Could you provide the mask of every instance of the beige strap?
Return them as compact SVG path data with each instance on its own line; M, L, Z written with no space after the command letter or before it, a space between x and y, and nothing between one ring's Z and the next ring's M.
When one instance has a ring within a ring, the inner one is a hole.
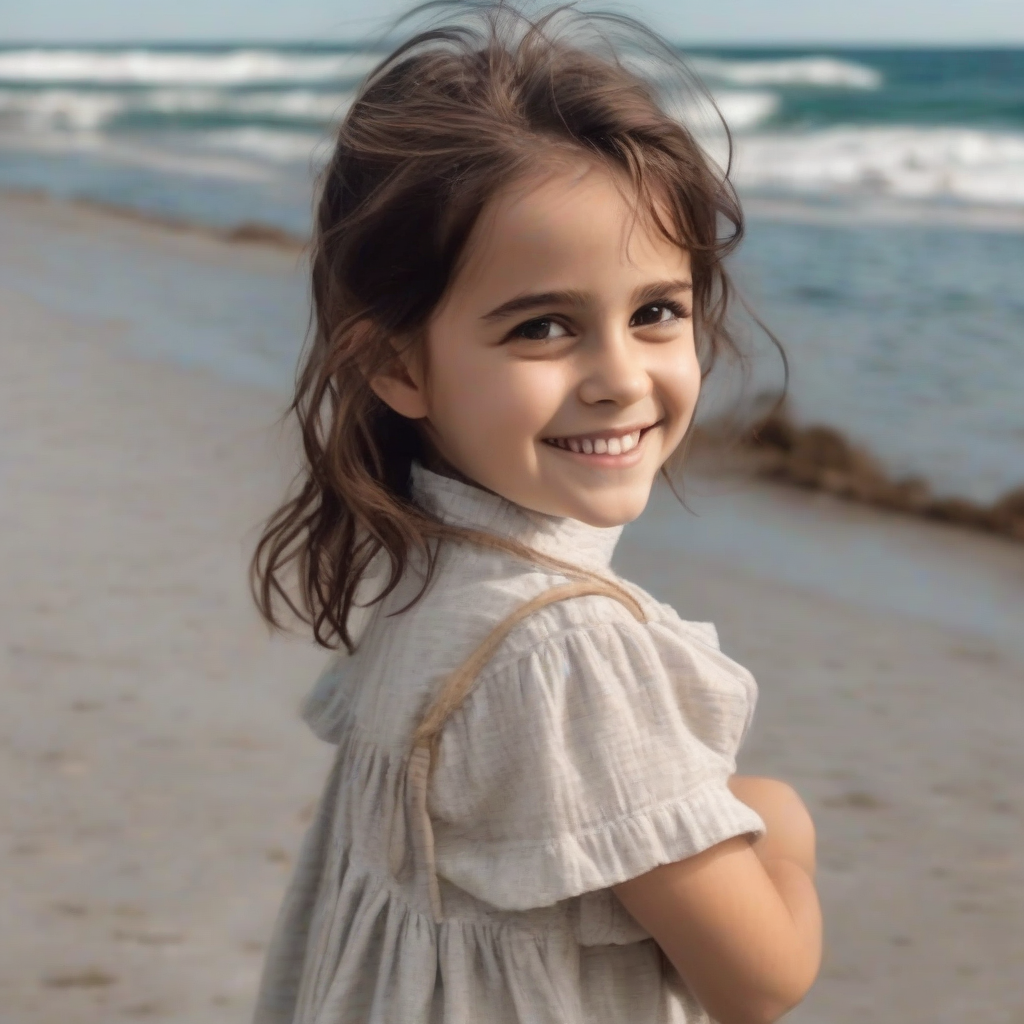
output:
M446 679L412 737L412 749L406 769L406 785L412 796L411 814L414 858L427 868L427 882L430 902L436 923L444 919L437 877L433 830L427 807L427 793L434 754L443 728L451 714L463 703L480 673L515 626L539 609L556 602L583 596L605 596L620 601L641 623L647 620L640 603L621 586L609 580L590 578L558 586L543 592L516 610L497 625L462 665ZM393 847L391 851L392 871L397 874L404 857ZM399 837L392 831L392 841Z

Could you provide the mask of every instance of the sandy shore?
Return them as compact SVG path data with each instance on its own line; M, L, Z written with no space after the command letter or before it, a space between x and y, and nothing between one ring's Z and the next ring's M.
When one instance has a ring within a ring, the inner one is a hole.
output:
M247 1021L268 932L330 754L297 720L296 706L325 657L305 642L268 638L249 603L243 574L256 522L269 510L285 480L288 446L272 425L283 401L268 369L285 357L269 343L263 363L238 346L234 363L209 350L223 336L203 332L241 296L302 289L294 253L169 231L58 204L0 197L0 680L0 817L5 869L0 876L0 1020L5 1024L74 1024L136 1019L192 1024ZM759 484L717 481L697 487L697 520L659 499L622 542L619 567L694 618L717 621L725 648L750 666L761 682L761 705L741 768L786 777L802 791L818 822L828 950L820 982L791 1019L801 1023L1018 1024L1024 1019L1024 744L1024 547ZM177 323L189 366L162 359ZM126 268L151 291L131 289Z

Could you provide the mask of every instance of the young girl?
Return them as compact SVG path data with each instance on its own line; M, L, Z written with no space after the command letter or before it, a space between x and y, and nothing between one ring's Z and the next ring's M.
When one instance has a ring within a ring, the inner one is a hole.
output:
M712 625L686 622L608 567L622 526L642 513L654 480L687 435L703 377L730 338L724 322L728 287L721 259L740 234L740 214L727 182L657 96L594 29L622 30L622 19L585 19L563 10L531 23L501 4L404 44L368 77L343 123L319 202L313 269L315 330L294 398L306 455L300 492L271 519L253 562L260 607L274 623L278 598L309 623L319 643L346 649L319 681L305 708L312 730L339 749L267 954L256 1024L635 1024L771 1022L802 998L818 970L820 939L812 824L798 796L779 782L734 776L736 751L751 721L756 691L751 675L720 652Z

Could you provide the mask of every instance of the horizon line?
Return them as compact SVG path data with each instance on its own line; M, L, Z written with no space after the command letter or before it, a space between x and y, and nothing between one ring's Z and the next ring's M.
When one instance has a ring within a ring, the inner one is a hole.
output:
M31 48L133 47L173 48L180 47L239 48L278 46L320 49L342 45L362 48L374 40L367 38L310 38L269 36L248 37L230 37L161 38L131 37L120 38L36 39L0 40L0 50ZM1024 50L1024 38L1009 42L977 41L837 40L764 40L756 41L696 40L685 42L668 39L669 44L678 49L790 50L794 49L907 50L915 49L1008 51Z

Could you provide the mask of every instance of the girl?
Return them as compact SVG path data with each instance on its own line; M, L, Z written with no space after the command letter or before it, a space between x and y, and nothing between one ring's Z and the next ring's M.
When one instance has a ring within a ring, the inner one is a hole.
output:
M278 598L308 623L321 645L345 647L308 698L306 720L338 752L267 954L256 1024L635 1024L771 1022L802 998L818 970L820 939L812 824L798 796L778 782L734 777L736 751L751 721L756 685L744 669L720 653L712 625L686 622L608 567L621 527L642 512L654 480L687 435L703 377L729 341L723 256L739 236L741 215L725 179L600 32L630 28L623 20L556 11L532 23L502 4L403 44L368 77L343 122L319 203L313 264L315 330L294 397L306 454L300 491L270 521L253 560L258 604L272 623Z

